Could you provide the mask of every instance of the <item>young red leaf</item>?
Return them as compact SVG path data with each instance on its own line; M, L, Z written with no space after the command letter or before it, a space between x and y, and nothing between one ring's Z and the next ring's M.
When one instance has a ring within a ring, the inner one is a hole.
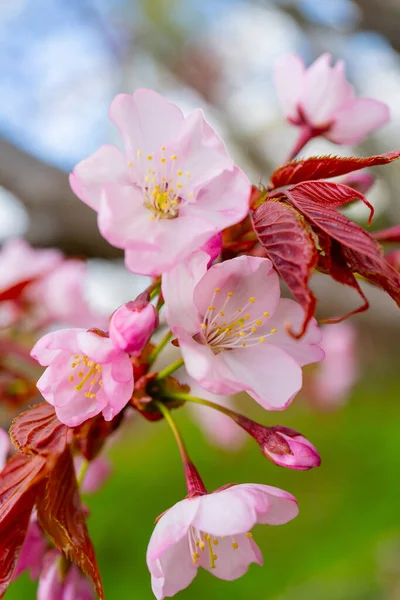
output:
M301 183L289 188L288 192L294 192L302 194L319 205L333 208L337 208L357 199L363 202L370 209L369 224L374 216L374 208L362 193L346 185L338 183L323 181L314 181Z
M400 224L392 227L382 230L375 232L372 234L375 240L382 242L400 243Z
M71 452L67 447L57 460L50 477L47 478L44 492L37 499L37 510L39 522L57 547L71 560L75 562L93 582L98 595L103 600L104 592L94 550L86 524L86 517L80 499Z
M385 260L382 254L382 249L369 233L336 210L326 206L322 206L317 204L305 194L297 185L286 193L288 199L311 223L341 245L343 257L346 261L352 272L358 273L385 290L400 306L400 276Z
M299 212L286 203L274 200L263 202L252 214L253 226L260 242L274 266L286 283L288 287L305 311L305 318L300 332L291 332L294 337L298 338L302 336L306 330L307 326L315 311L316 300L308 285L309 279L318 257L312 232L308 229L304 219Z
M296 160L288 163L275 170L271 177L269 187L270 190L307 181L329 178L339 176L368 167L383 165L392 162L400 157L400 150L396 150L388 153L363 158L351 157L329 156L312 157L305 159Z
M62 453L66 447L72 440L73 431L59 421L52 406L45 402L33 407L22 413L15 418L10 429L10 435L13 443L20 452L27 454L58 455Z
M11 458L0 474L0 599L5 594L12 577L24 541L33 507L37 496L43 483L43 479L47 472L45 458L38 456L32 457L18 454Z

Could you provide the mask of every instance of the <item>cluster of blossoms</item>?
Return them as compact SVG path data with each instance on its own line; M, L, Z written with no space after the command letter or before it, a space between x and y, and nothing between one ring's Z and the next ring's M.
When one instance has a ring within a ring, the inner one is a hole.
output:
M97 212L99 230L107 241L124 250L127 270L152 277L151 284L137 298L119 307L105 323L92 315L81 293L83 263L65 259L56 251L34 251L21 241L10 242L3 250L0 261L17 265L8 279L1 281L0 300L8 333L0 342L0 366L6 353L22 354L11 333L16 320L24 316L30 338L36 334L30 360L46 368L36 382L44 401L16 417L9 431L16 450L0 472L0 596L24 569L39 579L38 600L104 598L103 586L86 523L89 514L78 493L95 490L109 470L99 454L106 442L133 410L150 421L167 420L176 438L183 464L188 495L159 517L146 553L155 598L171 597L190 584L200 567L227 581L243 576L251 563L262 564L262 556L250 530L257 524L282 525L298 516L297 500L288 492L260 483L226 484L209 494L174 422L173 411L185 404L196 406L195 416L219 443L232 447L248 433L270 461L282 467L303 471L320 465L319 451L301 433L281 425L265 426L234 410L231 395L244 392L267 411L284 411L303 386L303 366L323 361L305 385L322 403L338 403L347 394L356 377L356 363L350 363L355 334L345 324L325 326L323 335L314 316L317 300L307 285L314 269L359 292L363 311L369 306L356 274L385 290L400 305L400 277L392 260L386 260L377 240L399 242L398 229L372 235L338 211L341 206L358 199L372 209L364 194L372 183L371 175L357 172L365 167L389 163L400 156L398 151L367 158L320 157L292 160L311 138L322 135L337 144L357 143L388 119L387 106L370 99L358 99L345 79L342 62L332 68L326 54L307 70L297 56L286 57L276 66L276 87L288 120L302 131L288 162L275 170L266 186L254 187L229 156L221 140L198 109L185 117L178 107L151 90L138 90L132 95L118 95L111 104L110 116L123 138L124 152L108 144L77 165L69 180L76 195ZM295 300L280 297L280 277L285 281ZM329 179L347 175L341 183ZM5 440L3 455L11 453ZM54 329L55 322L70 326ZM172 363L164 360L175 353Z

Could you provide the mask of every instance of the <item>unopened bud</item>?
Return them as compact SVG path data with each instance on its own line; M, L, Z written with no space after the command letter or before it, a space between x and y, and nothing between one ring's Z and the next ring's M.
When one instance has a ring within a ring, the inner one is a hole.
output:
M148 292L143 292L133 301L127 303L118 308L113 314L110 321L109 330L110 337L117 346L122 350L131 354L140 354L158 324L158 315L156 310L150 302L150 298Z
M248 432L256 441L259 445L264 456L279 466L299 470L308 470L314 467L320 466L321 460L319 453L312 443L297 431L283 426L267 427L245 418L239 418L238 424Z

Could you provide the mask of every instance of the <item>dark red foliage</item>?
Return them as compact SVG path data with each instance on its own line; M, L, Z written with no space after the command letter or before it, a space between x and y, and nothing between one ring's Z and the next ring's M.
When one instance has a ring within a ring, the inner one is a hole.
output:
M4 596L12 577L25 537L30 517L37 495L43 487L43 480L47 472L45 458L40 456L30 457L19 454L11 458L4 469L0 474L0 599Z
M254 229L267 255L297 300L303 307L306 314L301 332L291 333L296 337L301 337L304 333L309 322L315 311L316 299L307 285L313 269L317 263L318 255L313 235L305 220L300 213L284 201L273 200L267 201L254 210L253 217L253 223Z
M392 162L400 157L400 149L383 154L364 158L350 157L328 156L311 157L306 159L295 160L284 165L275 170L271 177L269 187L270 190L307 181L326 179L347 174L364 168L383 165Z
M44 491L38 496L36 505L39 522L58 549L64 553L66 557L75 562L93 582L98 595L102 600L104 596L101 579L93 547L86 524L86 518L79 494L72 457L70 449L66 448L58 458L50 476L46 480Z
M71 451L74 431L58 421L53 407L46 403L35 406L17 417L13 422L10 433L13 442L19 451L8 463L0 475L0 597L5 593L15 568L26 533L32 509L36 505L39 520L42 527L59 549L66 556L77 563L80 567L92 580L100 599L104 598L101 580L93 548L86 525L86 517L80 500Z

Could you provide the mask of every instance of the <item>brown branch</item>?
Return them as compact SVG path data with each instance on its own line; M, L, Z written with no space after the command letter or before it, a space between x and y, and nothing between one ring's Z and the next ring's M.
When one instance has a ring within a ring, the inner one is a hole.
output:
M48 246L56 246L71 255L98 256L109 258L114 258L122 255L120 251L108 244L101 236L98 231L95 212L88 207L77 198L70 189L67 174L61 170L38 159L6 140L0 138L0 185L16 196L23 204L28 212L30 219L30 226L26 237L33 245Z

